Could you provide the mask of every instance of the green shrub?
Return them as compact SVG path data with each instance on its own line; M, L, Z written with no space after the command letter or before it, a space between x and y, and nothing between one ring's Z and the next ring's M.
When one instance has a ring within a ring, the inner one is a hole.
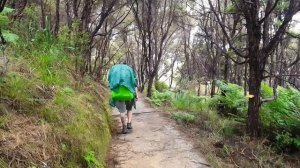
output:
M261 109L261 120L265 127L267 127L273 130L276 130L280 132L282 131L286 131L294 133L300 133L300 103L299 105L300 99L300 92L292 88L286 89L287 88L278 87L277 91L278 95L277 94L277 99L271 102L265 103L263 105Z
M187 124L194 123L195 121L195 116L191 114L187 113L177 112L175 112L171 114L171 118L175 120L176 120L176 122L183 124Z
M277 90L277 99L273 101L263 104L260 110L260 115L261 123L266 134L269 135L270 139L275 142L275 146L277 150L285 150L285 148L292 148L290 147L296 148L300 150L298 143L299 139L300 133L300 92L292 88L288 88L278 87ZM265 85L262 93L267 92L264 90L269 90L269 95L266 97L270 97L272 94L270 93L271 88Z
M155 85L155 89L159 92L165 92L168 88L168 86L165 82L159 81L158 80L154 82L156 83L153 85Z
M207 107L206 105L206 101L207 97L199 96L194 95L190 93L177 93L172 99L172 107L176 109L183 110L185 110L197 112L202 111Z
M244 95L243 89L242 87L235 84L227 83L221 81L217 81L217 84L221 91L221 94L217 95L216 94L216 99L218 99L218 106L219 112L226 115L230 114L234 114L239 116L242 117L246 117L247 101L246 97Z
M290 133L286 132L285 133L277 134L276 139L275 148L279 151L281 151L285 149L293 147L294 143L294 139Z
M169 91L163 92L159 92L155 90L154 89L151 99L148 99L151 103L157 106L161 106L163 104L161 103L166 103L171 101L171 97L173 96L173 93Z
M212 98L197 96L188 92L182 92L178 93L153 91L153 96L150 101L154 104L161 106L164 103L170 103L174 109L195 112L201 112L196 114L186 113L172 113L172 118L178 122L186 124L195 122L195 118L210 122L215 125L207 124L212 128L220 131L220 133L226 136L234 134L243 135L245 131L245 125L247 117L248 100L244 95L244 91L242 87L234 84L218 81L217 84L221 92ZM272 142L277 151L282 151L288 149L296 149L300 150L300 92L292 87L289 88L277 87L277 99L267 103L263 103L260 109L260 121L264 135L267 135ZM262 83L261 88L261 98L269 98L273 96L273 89L266 83ZM221 114L225 114L226 118L221 117L215 113L216 108Z

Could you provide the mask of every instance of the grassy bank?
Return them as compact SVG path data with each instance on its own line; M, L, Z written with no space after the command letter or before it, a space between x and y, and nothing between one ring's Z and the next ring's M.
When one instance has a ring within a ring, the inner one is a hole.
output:
M8 72L4 75L0 77L0 142L0 167L41 167L47 165L51 167L104 167L106 155L109 146L110 138L110 126L111 122L110 111L107 100L107 92L106 88L88 78L82 79L78 77L74 71L74 54L70 53L65 45L61 41L52 39L47 39L49 32L45 31L35 33L34 39L22 38L15 44L6 49L5 53L10 59Z

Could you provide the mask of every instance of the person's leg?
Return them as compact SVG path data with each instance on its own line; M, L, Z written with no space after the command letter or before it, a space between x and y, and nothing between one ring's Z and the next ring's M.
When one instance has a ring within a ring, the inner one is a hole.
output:
M127 111L127 115L128 123L131 123L132 119L132 111Z
M127 125L127 120L126 119L125 112L124 112L120 113L120 115L121 121L123 126L126 125Z
M132 124L131 126L132 118L132 114L133 116L132 109L133 105L134 101L133 103L134 100L130 101L126 101L125 104L126 102L127 117L128 120L126 121L128 121L127 126L128 129L132 129Z
M120 113L120 117L122 124L123 129L122 127L122 133L125 134L127 133L127 123L125 114L126 110L126 105L124 101L116 101L116 106Z

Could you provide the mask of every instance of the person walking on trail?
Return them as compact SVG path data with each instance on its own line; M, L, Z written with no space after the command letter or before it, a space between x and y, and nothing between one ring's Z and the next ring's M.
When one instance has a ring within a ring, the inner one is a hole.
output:
M120 113L120 116L122 124L122 133L124 134L128 133L128 129L132 129L132 123L131 125L132 117L132 107L136 108L135 103L137 99L137 93L136 89L137 85L135 72L134 71L130 66L126 65L126 61L121 64L117 64L111 67L109 71L108 79L112 97L111 104L112 106L117 108ZM126 112L127 110L127 115L125 114Z

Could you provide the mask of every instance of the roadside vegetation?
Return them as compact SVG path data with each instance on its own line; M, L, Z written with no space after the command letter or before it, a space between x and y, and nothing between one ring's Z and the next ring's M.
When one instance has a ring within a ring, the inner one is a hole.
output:
M252 140L246 133L246 124L248 97L244 95L244 91L242 87L234 84L217 81L217 94L212 97L208 96L198 96L192 91L170 91L166 90L159 93L160 87L153 90L153 97L148 101L154 105L165 109L171 111L170 117L183 127L186 133L191 134L197 134L193 136L196 140L196 146L199 146L200 150L214 167L272 167L297 167L300 163L299 153L300 149L299 142L300 144L300 112L300 92L292 87L285 88L281 87L277 87L277 99L273 101L263 104L260 111L260 121L262 124L262 134L260 139ZM273 89L266 84L262 82L262 94L263 98L268 98L273 96Z
M5 34L5 38L9 44L5 51L5 55L9 56L8 69L0 77L0 167L28 167L32 168L37 167L67 167L72 168L79 167L105 167L106 154L109 148L111 119L110 114L110 109L107 102L108 100L107 89L88 77L83 78L76 74L74 66L76 55L81 53L74 53L75 43L72 39L74 37L67 28L63 28L56 39L52 34L49 27L43 30L38 29L38 17L39 13L33 5L29 8L25 9L22 21L14 23L14 27L9 30L17 34ZM13 11L6 7L4 11Z

